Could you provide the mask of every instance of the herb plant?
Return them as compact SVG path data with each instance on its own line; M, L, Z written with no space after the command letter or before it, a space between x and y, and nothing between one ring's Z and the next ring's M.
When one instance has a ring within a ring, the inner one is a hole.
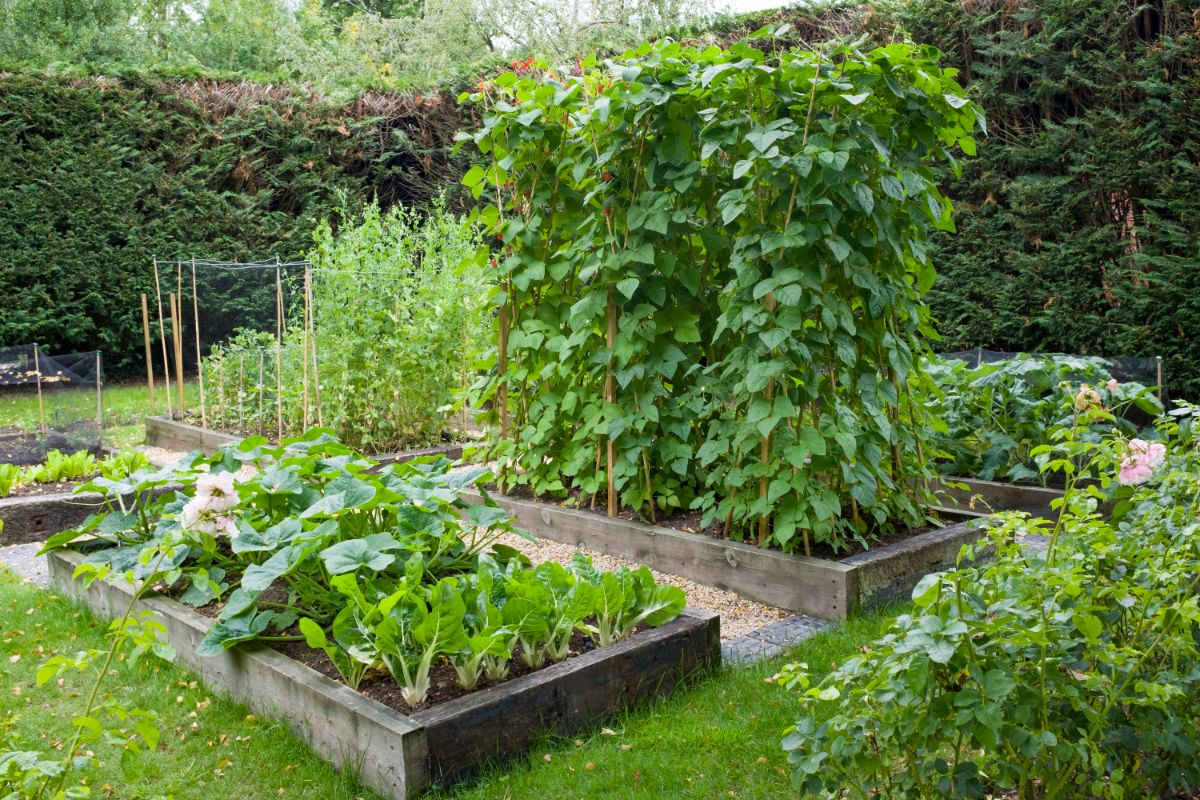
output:
M1057 521L1039 520L1015 513L997 516L986 540L954 570L922 579L913 593L915 612L900 616L887 635L814 686L803 664L784 669L782 680L800 691L804 714L782 743L793 766L793 785L804 797L901 797L1136 798L1190 796L1200 785L1200 767L1194 755L1200 744L1200 530L1197 526L1200 431L1195 407L1184 408L1160 422L1158 443L1109 436L1097 442L1082 434L1091 426L1116 423L1113 415L1095 403L1083 402L1073 425L1057 432L1052 443L1035 449L1045 469L1064 471L1068 487ZM971 559L986 547L996 552L989 564ZM1076 479L1091 473L1102 477L1083 489ZM1043 547L1028 547L1028 538L1042 539ZM1110 504L1107 515L1096 511L1102 501Z
M603 63L586 58L578 75L541 68L501 75L468 97L482 115L479 127L463 135L486 159L463 179L484 205L477 213L500 247L497 360L478 400L491 403L496 436L492 449L506 484L526 484L534 493L606 498L610 515L622 504L650 518L688 508L702 510L704 525L722 521L726 534L793 551L826 541L836 546L924 520L924 478L932 474L921 443L930 410L912 399L922 338L933 333L923 297L936 276L925 249L929 228L952 229L950 205L937 188L931 166L974 151L973 130L983 121L935 50L901 42L865 52L850 44L769 56L749 42L700 50L665 40Z

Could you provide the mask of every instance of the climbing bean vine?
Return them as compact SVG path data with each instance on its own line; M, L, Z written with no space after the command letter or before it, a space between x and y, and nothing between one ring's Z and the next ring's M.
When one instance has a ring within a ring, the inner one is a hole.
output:
M931 167L974 152L972 133L984 120L931 48L900 42L863 53L852 44L767 56L750 40L725 48L693 49L667 39L602 63L591 58L566 71L535 65L482 84L462 99L480 106L480 126L461 135L483 153L483 162L465 176L497 247L478 256L493 259L498 272L498 360L480 399L491 400L498 432L492 448L509 484L526 484L534 492L634 508L647 518L694 508L726 535L794 551L822 541L837 547L922 520L929 465L921 446L930 413L910 400L922 338L932 333L924 296L936 276L925 247L929 228L952 229L951 207L934 183Z

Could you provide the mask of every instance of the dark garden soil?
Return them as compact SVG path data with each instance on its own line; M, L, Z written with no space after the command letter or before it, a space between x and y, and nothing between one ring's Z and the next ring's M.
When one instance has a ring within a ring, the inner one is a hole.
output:
M98 443L99 437L94 420L76 422L53 431L43 438L32 433L7 431L0 436L0 462L23 466L38 464L43 461L47 451L57 449L69 455L80 450L86 450L98 457L103 453Z
M430 671L430 689L427 701L412 707L403 700L400 687L386 670L375 669L367 673L359 685L359 693L401 713L411 714L536 671L515 657L510 661L508 675L500 681L490 681L482 676L475 689L467 690L458 685L456 671L446 658L440 656ZM341 677L333 663L323 651L311 648L302 640L280 642L270 641L261 642L278 652L342 684ZM597 648L590 637L576 630L572 636L568 658L576 657ZM261 601L286 603L287 591L278 582L260 596ZM210 618L216 618L224 603L213 603L196 609L200 613ZM186 588L186 581L182 581L164 593L177 600ZM270 631L270 636L300 636L298 624L284 631ZM638 626L635 632L643 631L645 626ZM236 577L226 576L231 583Z
M714 522L705 527L701 527L703 512L696 510L683 510L666 517L659 515L652 524L636 510L628 507L620 507L616 518L629 521L642 522L674 530L703 535L715 539L753 544L753 537L725 536L722 522ZM850 541L847 548L837 550L828 543L816 543L812 545L811 557L839 561L851 556L899 542L920 534L936 530L932 525L918 528L893 531L878 535L868 545L858 541ZM545 498L536 496L527 486L514 486L508 488L504 495L517 499L532 501L590 512L602 516L606 515L606 496L604 492L597 493L594 505L590 496L585 497L578 489L571 489L567 498ZM497 492L498 486L493 482L485 487L490 491Z
M66 493L71 493L78 484L87 481L83 479L79 481L64 481L52 483L40 483L24 484L14 487L6 497L12 498L17 497L27 497Z

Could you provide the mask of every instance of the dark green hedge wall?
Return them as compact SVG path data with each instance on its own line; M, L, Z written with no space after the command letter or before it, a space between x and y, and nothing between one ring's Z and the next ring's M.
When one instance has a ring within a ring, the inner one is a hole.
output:
M957 235L938 235L934 254L940 276L930 299L948 350L975 348L1164 357L1166 382L1176 396L1200 397L1200 5L1174 0L904 0L867 6L856 3L783 11L727 25L718 37L736 38L767 22L792 26L775 46L810 45L832 36L868 36L878 43L902 34L939 47L988 116L990 136L979 138L978 157L967 161L962 180L946 180L945 191L956 204Z
M460 121L454 98L371 95L339 108L289 90L247 84L119 79L60 79L0 74L0 345L39 342L52 352L102 349L110 375L143 369L139 292L153 293L152 259L203 257L234 260L296 257L307 248L316 220L328 217L343 200L350 207L376 194L382 203L422 203L458 177L461 166L447 152ZM272 273L202 277L201 297L221 298L202 311L206 339L215 339L234 326L259 318L273 321Z
M1195 3L1116 0L1042 0L1020 3L993 0L965 3L923 0L902 16L912 36L942 48L988 113L990 134L951 191L957 205L958 235L939 237L936 255L940 276L931 300L949 349L979 346L1005 350L1044 350L1086 354L1163 356L1167 383L1175 394L1200 399L1200 69L1200 40Z

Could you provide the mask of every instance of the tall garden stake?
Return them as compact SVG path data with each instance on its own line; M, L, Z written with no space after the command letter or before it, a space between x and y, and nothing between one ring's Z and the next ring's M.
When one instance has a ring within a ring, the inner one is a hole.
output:
M308 267L305 266L303 296L303 312L301 337L302 351L302 412L303 428L308 430L310 418L309 409L309 341L308 314L309 310L307 289L308 279Z
M605 383L605 396L608 403L612 404L616 402L613 350L615 342L617 318L617 312L612 289L610 287L607 298L607 332L606 339L608 348L610 352L607 365ZM615 444L611 436L606 436L607 460L607 515L611 518L617 516L618 507L614 476L615 456Z
M147 295L141 292L141 304L144 341L149 402L152 415L157 415L152 358L152 349L149 324Z
M198 372L199 398L201 421L202 427L207 427L207 423L204 380L201 353L201 346L200 319L198 313L198 297L195 262L194 256L191 263L191 271L193 298L193 315L195 330L196 363Z
M39 348L36 343L33 348L35 367L35 373L38 403L39 415L39 425L40 433L44 436L48 433L45 418L42 385L42 375L40 367L40 357Z
M172 339L176 370L176 387L177 407L181 420L186 412L184 396L183 373L183 358L182 335L180 322L179 297L175 293L169 293L169 301L172 324Z
M158 266L155 258L153 264L158 312L158 318L160 333L160 340L164 365L164 372L166 395L167 414L168 418L173 417L171 393L171 383L170 360L168 356L164 314Z
M282 402L281 353L284 330L283 299L281 275L278 256L277 258L276 275L276 322L277 326L276 337L276 395L277 417L277 439L282 439L283 435Z

